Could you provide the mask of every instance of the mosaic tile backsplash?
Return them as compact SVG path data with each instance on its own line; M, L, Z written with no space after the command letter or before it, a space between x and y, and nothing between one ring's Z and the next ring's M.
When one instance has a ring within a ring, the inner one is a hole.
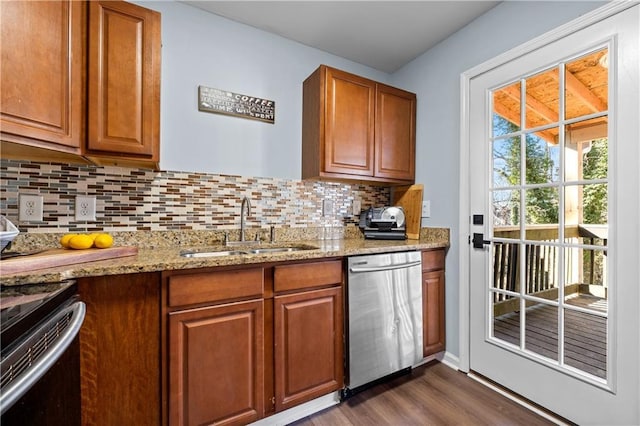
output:
M209 230L235 229L239 227L241 199L246 196L251 202L251 213L246 222L247 228L298 228L318 225L323 217L323 200L330 199L333 205L332 216L345 225L356 225L359 217L352 215L353 200L359 200L363 208L387 205L390 201L390 188L357 184L247 177L228 175L165 171L158 172L142 169L137 169L28 162L2 159L0 163L0 212L20 228L20 232L37 233L57 232ZM18 194L38 194L44 196L43 222L18 222ZM75 220L75 195L95 195L97 199L96 222L79 222Z

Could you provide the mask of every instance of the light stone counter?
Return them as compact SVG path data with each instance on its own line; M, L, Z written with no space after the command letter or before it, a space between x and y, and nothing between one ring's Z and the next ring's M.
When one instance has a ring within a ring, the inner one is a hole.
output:
M357 233L347 231L343 240L296 239L295 237L306 236L304 232L293 235L292 230L287 234L283 231L277 234L275 244L266 243L245 248L261 248L291 246L314 247L310 249L288 252L257 254L246 254L212 257L186 258L179 255L182 250L192 249L197 251L218 250L243 250L242 246L225 247L221 242L219 232L193 231L182 231L169 234L150 232L124 233L113 233L116 245L135 245L139 247L138 255L109 260L76 264L11 275L2 274L0 265L0 284L7 286L31 283L54 282L67 279L136 273L216 267L221 266L244 265L359 255L436 248L445 248L449 246L449 230L441 228L422 228L420 240L387 241L383 240L365 240ZM56 248L59 235L40 235L41 239L31 234L14 246L18 250L31 250L40 248Z

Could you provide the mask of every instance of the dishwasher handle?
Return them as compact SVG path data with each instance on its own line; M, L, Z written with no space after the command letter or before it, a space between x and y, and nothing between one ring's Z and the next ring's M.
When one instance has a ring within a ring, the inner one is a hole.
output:
M408 268L421 265L421 261L414 261L416 262L411 262L393 265L380 266L374 267L350 267L348 272L355 273L378 272L388 271L392 270Z

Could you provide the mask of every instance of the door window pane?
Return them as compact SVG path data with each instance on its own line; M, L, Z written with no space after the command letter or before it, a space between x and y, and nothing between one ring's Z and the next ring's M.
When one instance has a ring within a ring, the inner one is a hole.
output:
M567 119L574 118L607 110L608 94L608 51L606 48L581 57L566 64L565 69L565 115Z
M525 215L527 227L527 239L539 240L542 239L547 240L551 238L541 238L543 228L549 228L556 231L554 239L557 239L558 209L559 202L558 195L558 189L554 187L529 188L525 192ZM548 224L548 227L541 226L533 227L528 225L541 225Z
M576 248L567 249L565 289L565 303L601 312L607 312L608 304L607 256L607 252L603 250Z
M521 83L517 82L503 88L493 91L493 120L492 131L493 137L497 137L516 132L520 130L521 112Z
M559 122L559 94L558 67L550 69L526 79L525 85L526 99L525 122L528 129L539 127ZM549 136L557 136L557 127L554 131L550 131Z
M558 279L560 259L560 248L551 245L535 244L527 244L525 247L525 290L526 294L545 299L552 300L557 300L558 296Z
M494 242L492 245L494 264L493 265L493 287L497 289L509 291L518 293L520 290L520 278L519 261L520 243L510 243ZM494 298L499 301L503 295L496 293Z
M519 185L521 181L520 175L521 171L520 144L520 137L517 136L506 139L498 139L493 141L493 188L514 186Z
M603 317L567 309L565 309L564 358L565 364L586 372L597 377L606 378L607 362L606 350L607 346L607 319Z
M493 337L500 340L514 345L520 348L520 298L493 292Z
M538 134L526 134L526 162L525 166L526 178L526 184L550 183L559 181L560 149L558 145L554 143L550 143Z
M520 230L519 226L520 220L520 190L502 190L493 192L493 213L494 237L501 238L520 238Z
M607 246L608 236L608 184L569 185L565 187L565 210L564 214L565 228L565 238L567 243L574 244L597 245Z
M558 307L541 303L529 303L525 311L525 349L552 360L558 361Z

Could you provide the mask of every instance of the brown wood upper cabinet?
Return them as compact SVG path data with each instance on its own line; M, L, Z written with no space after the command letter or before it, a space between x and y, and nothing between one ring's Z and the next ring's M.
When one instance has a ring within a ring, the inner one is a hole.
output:
M302 179L314 178L363 181L384 184L402 184L413 183L415 178L415 132L416 98L415 94L336 69L322 65L306 79L303 85Z
M32 160L52 159L157 168L159 160L160 34L160 13L122 1L58 1L54 2L8 2L0 8L2 66L0 71L2 87L0 120L3 157Z

